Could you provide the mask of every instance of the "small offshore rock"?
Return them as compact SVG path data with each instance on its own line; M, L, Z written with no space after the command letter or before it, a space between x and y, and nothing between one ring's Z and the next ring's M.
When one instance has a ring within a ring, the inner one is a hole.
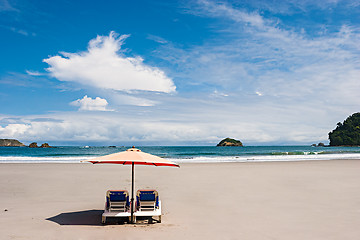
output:
M30 144L29 147L30 148L38 148L38 146L36 142L34 142Z
M48 143L44 143L39 147L42 148L52 148Z

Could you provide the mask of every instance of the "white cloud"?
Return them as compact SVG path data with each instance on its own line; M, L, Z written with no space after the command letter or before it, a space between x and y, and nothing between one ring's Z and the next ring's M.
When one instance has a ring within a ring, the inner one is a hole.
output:
M110 95L113 102L118 105L131 105L135 106L148 107L154 106L159 102L147 99L142 97L138 97L124 94L112 94Z
M176 88L173 82L163 71L158 68L146 65L141 57L126 57L121 50L124 40L130 35L124 35L118 36L112 31L109 36L98 36L90 41L87 51L78 53L67 53L63 52L61 57L58 55L42 60L51 66L47 69L52 76L62 81L70 81L77 82L86 86L90 86L98 88L124 91L141 90L169 93L174 92Z
M170 62L174 59L182 59L183 63L175 62L176 70L181 77L194 80L191 84L213 91L217 89L231 93L240 97L244 95L252 95L257 92L265 96L270 96L274 98L268 100L275 101L282 106L286 105L286 97L299 102L304 98L308 101L323 101L324 108L331 104L351 104L359 100L360 44L360 30L357 26L344 25L340 26L329 33L315 36L307 34L306 31L297 30L282 23L280 18L267 18L256 12L251 12L227 3L219 3L219 1L199 0L196 7L192 8L189 13L204 17L214 18L218 20L212 29L218 34L214 40L206 40L205 44L184 50L175 48L174 45L163 46L159 48L159 57ZM276 101L280 97L285 98L283 103Z
M27 30L16 28L15 27L2 25L0 23L0 27L11 31L15 33L20 34L24 36L32 36L32 37L36 36L36 33L27 31ZM1 8L0 11L1 13Z
M156 42L162 44L168 43L168 41L163 38L162 37L150 34L147 36L148 39Z
M7 0L0 0L0 12L5 11L12 11L19 12L19 10L10 5L9 1Z
M22 124L9 124L5 127L1 127L0 125L0 136L2 136L4 138L14 138L18 136L23 136L31 127L30 125Z
M77 106L78 106L80 111L112 111L112 110L107 108L108 104L107 100L99 97L97 97L93 99L92 98L85 95L82 99L78 99L70 103L70 105Z
M244 22L254 27L260 27L258 28L264 27L265 23L265 19L260 15L256 12L251 12L241 11L231 7L229 4L223 2L221 3L215 3L214 1L204 0L197 0L197 6L192 5L193 8L188 12L193 14L202 16L205 15L215 17L221 17L225 16L237 22Z
M209 96L214 97L228 97L229 95L225 93L217 91L218 90L214 90L214 92Z
M42 73L41 73L37 71L26 70L26 73L31 76L43 76L46 74Z
M18 29L14 27L10 27L9 29L14 32L25 36L27 36L30 34L28 32L22 29Z
M251 105L234 102L223 102L207 100L202 102L194 100L179 99L184 105L173 105L171 111L164 109L142 112L132 110L119 112L96 112L86 111L46 114L34 116L16 116L21 124L9 124L0 129L0 138L16 138L22 141L51 141L74 142L81 141L90 143L92 142L120 144L132 143L177 145L208 144L214 145L223 138L231 136L240 139L247 145L263 143L311 143L321 141L325 142L327 138L327 133L335 127L337 122L341 121L348 115L326 115L325 110L314 108L311 103L306 106L290 108L280 108L275 104L266 102L266 100L258 101ZM14 118L14 116L2 116L6 118ZM327 120L320 119L324 114ZM188 100L192 105L187 104Z

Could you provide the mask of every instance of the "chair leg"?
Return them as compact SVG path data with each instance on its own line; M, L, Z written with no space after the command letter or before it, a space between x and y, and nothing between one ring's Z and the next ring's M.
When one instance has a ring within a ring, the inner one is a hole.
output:
M130 215L128 218L129 220L129 223L134 222L132 223L136 223L136 217L134 214L133 218L133 222Z
M106 217L104 216L102 216L102 224L105 224L106 222Z

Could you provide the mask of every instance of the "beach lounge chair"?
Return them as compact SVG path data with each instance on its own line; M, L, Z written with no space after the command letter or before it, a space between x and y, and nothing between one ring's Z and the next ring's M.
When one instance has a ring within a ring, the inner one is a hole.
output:
M152 217L158 217L158 222L161 222L161 201L160 201L158 192L155 190L138 190L136 196L136 209L135 216L138 217L149 217L149 221L152 222Z
M124 190L108 190L106 194L106 200L104 213L102 215L102 223L106 223L106 218L109 217L123 217L127 218L131 215L129 211L130 208L129 195L128 191Z

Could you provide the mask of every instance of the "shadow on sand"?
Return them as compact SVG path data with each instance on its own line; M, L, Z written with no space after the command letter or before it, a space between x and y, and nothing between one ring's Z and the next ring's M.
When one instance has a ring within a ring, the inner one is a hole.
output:
M54 222L60 225L80 225L97 226L101 226L101 218L103 211L104 210L88 210L84 211L72 212L62 213L57 215L46 219L46 220Z

